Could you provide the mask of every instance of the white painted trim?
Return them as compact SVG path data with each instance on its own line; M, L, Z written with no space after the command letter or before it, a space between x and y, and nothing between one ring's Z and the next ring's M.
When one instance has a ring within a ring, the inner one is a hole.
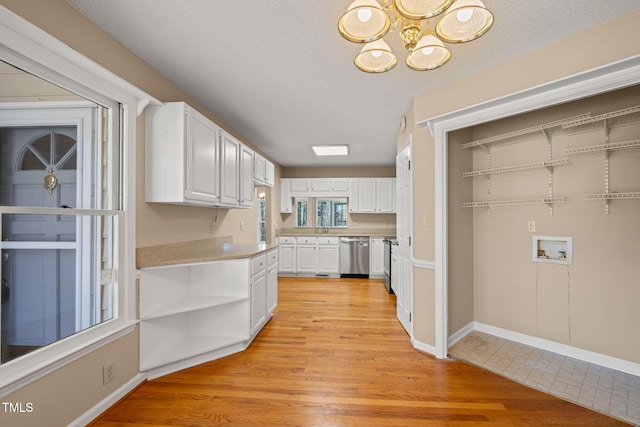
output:
M636 376L640 376L640 364L631 362L610 356L559 343L537 337L527 335L493 326L478 322L473 322L473 329L478 331L526 345L583 361L627 373Z
M120 101L127 99L136 106L136 115L140 115L148 105L160 105L161 102L115 74L50 35L4 7L0 6L0 49L7 58L15 65L19 66L25 64L33 66L33 58L37 58L40 69L28 71L40 77L46 77L52 73L57 73L64 69L63 81L55 81L62 87L76 93L79 85L89 89L101 99L106 93L108 98ZM83 93L82 95L90 98L89 94ZM91 99L99 103L99 99Z
M53 362L48 364L43 364L32 372L16 380L7 386L0 388L0 398L9 395L32 382L36 381L81 358L103 346L124 336L134 331L136 325L128 325L104 337L100 337L91 342L77 351L73 351ZM86 331L78 333L81 334ZM51 344L52 346L57 344Z
M68 425L70 427L82 427L87 425L99 416L141 384L146 381L146 377L142 374L138 374L104 399L83 414Z
M470 322L459 330L453 334L449 336L448 341L448 348L450 348L465 337L470 333L474 331L474 322Z
M639 84L640 80L640 54L632 57L534 87L459 110L419 121L417 125L429 128L434 139L435 211L435 315L436 357L445 358L447 353L448 303L447 287L448 281L447 249L448 245L447 152L447 136L448 132L514 115L548 107Z
M154 368L148 370L144 372L147 378L150 380L204 363L244 351L247 347L250 341L238 343L219 349L170 363Z
M435 262L433 261L419 260L421 259L412 258L411 261L414 267L426 269L435 270Z
M15 360L0 365L0 387L2 395L11 393L112 340L122 331L132 331L136 324L135 247L135 184L136 118L148 104L161 104L157 100L4 7L0 6L0 58L24 70L111 109L114 115L120 114L120 123L124 131L120 138L123 152L122 181L118 183L124 190L122 194L122 211L113 227L119 247L115 256L115 268L119 271L116 305L119 311L113 319L59 341ZM60 214L78 213L67 211ZM119 112L118 103L123 107Z
M436 351L435 347L417 340L412 335L411 340L412 346L417 350L431 355L435 355Z

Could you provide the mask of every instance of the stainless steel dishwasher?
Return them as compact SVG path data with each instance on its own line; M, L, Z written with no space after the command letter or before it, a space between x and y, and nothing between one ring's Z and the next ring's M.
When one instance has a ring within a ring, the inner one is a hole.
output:
M341 237L339 251L340 255L339 270L341 277L369 277L369 237Z

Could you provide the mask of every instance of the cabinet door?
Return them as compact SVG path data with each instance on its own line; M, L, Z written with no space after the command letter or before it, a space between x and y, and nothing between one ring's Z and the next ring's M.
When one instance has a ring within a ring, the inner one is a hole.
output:
M254 334L265 320L266 316L266 275L264 269L262 272L252 277L251 282L251 333Z
M294 178L290 180L290 191L293 192L299 192L304 193L305 196L310 189L310 179L305 179L307 178L302 179L298 178Z
M240 190L239 183L240 151L241 143L226 132L222 132L221 145L221 160L220 164L221 168L221 181L220 186L221 190L220 199L221 203L229 205L238 205L240 199L239 194Z
M279 245L279 272L284 273L296 273L296 249L295 245Z
M354 213L359 212L358 199L358 179L353 178L349 180L348 186L349 186L348 196L349 212Z
M265 182L266 166L266 159L258 153L254 153L254 178L256 182L261 184Z
M219 202L218 150L219 144L219 127L196 111L189 108L187 112L186 143L186 180L185 199L215 203Z
M376 180L373 178L362 178L358 180L358 212L365 213L371 213L376 212Z
M273 187L275 183L275 170L274 165L271 161L265 160L265 171L264 180L265 184L271 187Z
M380 178L376 180L377 189L376 187L376 211L382 213L395 213L395 178Z
M290 195L290 179L280 179L280 213L292 213L292 199Z
M325 178L313 178L315 179L311 179L311 191L313 192L317 192L330 193L332 190L332 184L331 179Z
M271 314L277 306L278 284L278 267L277 262L269 267L267 271L266 292L266 306L267 314Z
M302 246L296 246L297 250L296 256L297 260L296 273L309 273L316 274L316 246L310 246L304 245Z
M339 274L339 247L336 245L318 245L318 267L317 272L320 274Z
M242 144L241 151L240 174L240 203L242 206L249 207L253 206L253 196L254 192L253 177L253 158L254 152Z
M370 253L370 275L375 276L384 276L384 240L381 238L371 238Z
M333 179L332 180L332 190L334 194L339 195L348 195L349 191L349 179L345 178L335 178Z

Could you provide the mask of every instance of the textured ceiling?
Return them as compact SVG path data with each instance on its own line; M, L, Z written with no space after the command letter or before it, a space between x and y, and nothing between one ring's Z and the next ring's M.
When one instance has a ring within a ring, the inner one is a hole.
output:
M388 73L374 75L361 72L353 66L353 59L362 46L345 41L337 32L337 22L352 0L327 1L275 0L66 0L73 6L256 146L283 166L353 166L394 164L396 131L401 117L414 97L437 87L639 8L640 0L507 0L484 0L486 6L494 12L494 26L485 36L471 43L450 46L453 58L441 69L425 72L411 71L404 66L404 55L396 31L385 38L399 58L399 65ZM310 146L326 144L349 144L351 154L347 157L315 157Z

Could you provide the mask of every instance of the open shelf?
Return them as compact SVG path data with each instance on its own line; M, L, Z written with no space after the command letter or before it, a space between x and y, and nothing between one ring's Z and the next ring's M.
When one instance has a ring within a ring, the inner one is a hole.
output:
M600 129L609 128L640 122L640 105L628 108L595 116L592 116L579 119L563 124L562 127L571 133L575 133L586 132Z
M241 343L251 338L248 336L184 336L182 339L173 341L170 343L173 350L165 352L159 351L145 355L144 359L141 358L140 367L141 370L148 370L172 363L181 361L188 358Z
M533 236L532 245L532 262L571 265L572 263L573 252L572 237L548 236Z
M164 306L141 316L141 320L150 320L155 318L168 316L181 313L205 309L249 300L249 296L222 296L200 295L189 295L178 300L168 303Z
M618 142L610 143L566 149L565 152L566 155L578 155L596 153L619 150L632 149L636 149L640 148L640 139L635 139L637 140L633 140Z
M471 177L504 173L514 172L533 169L550 168L569 164L569 160L566 158L561 159L537 162L533 163L509 166L468 172L463 173L463 177Z
M564 119L519 130L463 144L459 147L462 149L471 149L481 147L485 147L494 144L508 144L525 142L537 139L546 138L547 135L562 132L564 124L573 122L590 117L590 112L573 117Z
M563 197L547 197L543 198L537 198L519 199L503 200L481 201L464 202L460 205L465 208L491 207L498 206L507 206L528 205L545 204L549 205L557 203L567 202L569 198Z

